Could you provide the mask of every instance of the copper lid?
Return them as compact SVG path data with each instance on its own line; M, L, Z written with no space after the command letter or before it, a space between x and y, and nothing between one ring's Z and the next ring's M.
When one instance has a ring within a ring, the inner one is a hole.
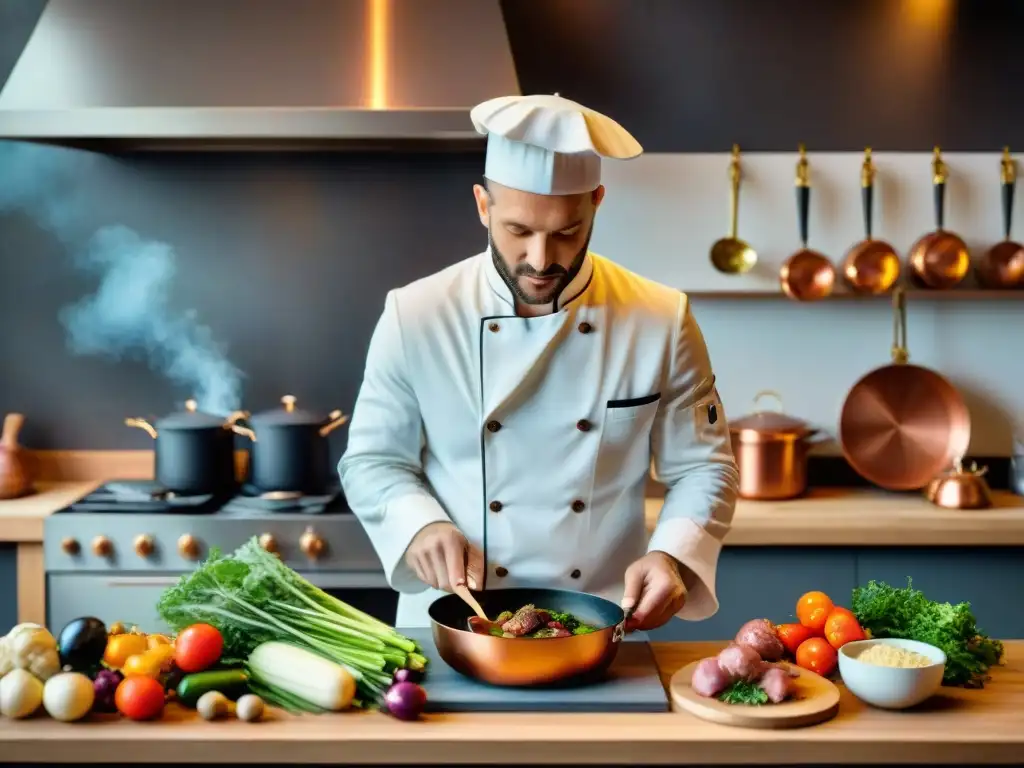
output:
M798 418L786 415L779 410L756 410L751 414L729 421L730 432L738 435L741 441L750 442L758 442L775 439L799 439L813 434L816 430L806 422ZM776 399L781 407L781 397L777 392L767 390L758 393L754 398L755 408L761 399L768 397Z

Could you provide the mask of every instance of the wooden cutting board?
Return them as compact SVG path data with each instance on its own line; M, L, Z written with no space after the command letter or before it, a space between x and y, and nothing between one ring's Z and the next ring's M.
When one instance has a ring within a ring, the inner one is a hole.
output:
M674 708L686 711L702 719L724 725L749 728L776 729L810 726L829 720L837 714L839 706L839 690L833 683L813 672L791 665L784 665L798 673L798 677L794 679L795 689L793 696L782 703L756 706L724 703L714 698L709 698L698 695L691 686L692 675L700 661L689 664L675 673L670 680L670 694Z

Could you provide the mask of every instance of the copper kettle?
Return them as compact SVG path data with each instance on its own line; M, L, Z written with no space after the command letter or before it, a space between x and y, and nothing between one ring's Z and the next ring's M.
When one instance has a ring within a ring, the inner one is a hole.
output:
M978 468L974 461L968 469L964 469L962 459L957 459L954 468L933 479L925 488L925 496L935 505L949 509L980 509L990 507L992 503L991 491L987 482L983 477L987 471L987 467Z
M31 492L32 484L26 455L18 443L18 436L24 421L24 415L16 413L10 413L4 418L2 435L0 435L0 500L17 498Z

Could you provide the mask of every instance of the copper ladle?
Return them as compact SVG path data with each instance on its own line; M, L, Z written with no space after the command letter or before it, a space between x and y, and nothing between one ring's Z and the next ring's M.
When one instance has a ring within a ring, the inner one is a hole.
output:
M938 289L950 289L961 282L970 269L970 254L964 241L957 235L944 229L945 190L949 172L942 159L939 147L934 147L933 181L936 230L923 236L912 246L909 259L913 277L927 288Z
M1004 289L1024 287L1024 246L1017 242L1011 240L1012 217L1016 175L1014 162L1010 155L1008 147L1004 147L1001 163L1001 191L1004 234L1004 240L991 248L985 255L977 266L976 271L979 282L984 288Z
M844 258L843 275L848 286L857 293L876 295L888 292L899 278L900 270L900 260L893 247L887 241L874 239L872 233L873 192L875 171L871 158L871 149L867 147L861 175L862 189L862 202L865 231L865 239L853 246Z
M780 284L784 292L789 298L799 301L809 301L818 300L829 296L832 292L835 281L835 271L830 261L821 253L808 249L808 219L810 199L810 186L808 166L805 147L802 143L799 147L799 159L797 164L796 187L799 227L802 248L787 259L780 271Z
M737 237L738 219L738 202L741 173L739 162L739 146L734 144L732 150L732 157L729 170L731 185L730 212L730 231L727 237L717 240L712 246L710 253L711 262L718 271L728 274L739 274L746 273L755 266L758 257L755 251L745 242Z

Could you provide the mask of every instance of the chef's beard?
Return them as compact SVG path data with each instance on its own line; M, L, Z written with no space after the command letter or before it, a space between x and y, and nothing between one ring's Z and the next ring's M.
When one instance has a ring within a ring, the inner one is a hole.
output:
M555 303L562 292L580 272L588 250L593 228L593 223L582 246L568 269L556 264L551 265L543 272L538 272L531 266L524 262L517 264L514 275L511 271L507 262L496 245L488 228L488 238L493 262L499 274L510 289L518 302L535 306L542 306ZM528 293L518 283L518 276L546 277L561 275L554 287L546 294L535 296Z

